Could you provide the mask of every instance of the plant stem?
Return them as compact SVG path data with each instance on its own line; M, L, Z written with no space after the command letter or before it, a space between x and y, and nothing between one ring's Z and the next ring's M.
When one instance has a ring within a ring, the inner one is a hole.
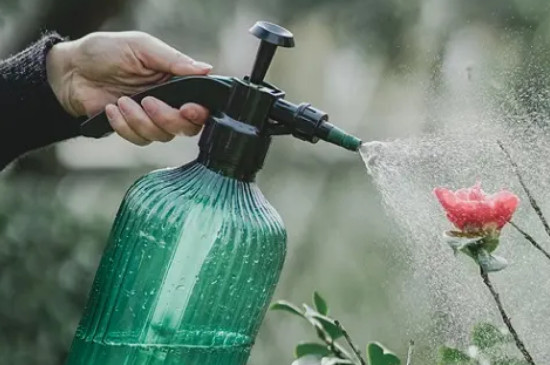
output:
M510 221L510 223L520 234L524 236L524 238L528 241L537 249L550 260L550 253L545 250L532 236L527 233L514 223L514 222Z
M519 351L520 351L529 365L535 365L533 358L527 350L524 344L513 326L509 317L504 309L498 293L493 286L489 278L489 275L481 267L480 273L484 283L486 285L494 299L498 308L500 314L509 331L513 337L516 345Z
M414 341L412 340L409 341L409 346L408 351L406 365L412 365L412 359L414 348Z
M540 207L531 193L529 189L528 189L520 172L519 167L515 161L512 158L508 150L504 147L503 143L499 140L497 140L497 144L504 153L512 166L519 181L529 200L530 204L536 213L543 225L546 233L550 237L550 226L548 222L544 216Z
M342 333L348 344L359 361L360 361L361 365L367 365L366 361L362 356L360 351L355 345L351 339L348 333L338 320L335 320L335 323L338 328L342 331Z
M318 336L329 348L332 353L337 357L344 360L351 360L350 356L339 344L335 342L333 338L327 334L324 330L319 328L315 326L316 331Z

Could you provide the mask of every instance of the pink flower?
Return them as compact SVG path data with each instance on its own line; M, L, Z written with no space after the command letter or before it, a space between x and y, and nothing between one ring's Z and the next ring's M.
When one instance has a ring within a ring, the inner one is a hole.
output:
M514 194L508 191L504 190L492 195L487 195L481 188L480 182L472 187L460 189L455 192L441 187L434 189L434 193L445 210L448 218L461 232L478 234L493 231L500 231L505 224L509 222L519 203L519 198Z

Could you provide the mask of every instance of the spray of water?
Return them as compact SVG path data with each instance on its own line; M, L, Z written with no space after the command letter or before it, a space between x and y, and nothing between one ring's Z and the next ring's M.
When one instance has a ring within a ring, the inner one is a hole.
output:
M550 250L550 238L532 206L519 178L518 173L543 213L550 219L550 142L549 129L545 123L539 123L530 116L519 123L517 116L505 118L488 119L468 127L442 128L433 133L389 142L366 142L360 152L368 170L378 188L387 211L393 218L402 238L402 250L396 253L395 260L410 269L401 291L403 308L408 314L404 329L412 338L420 332L431 333L429 346L434 349L443 344L467 347L469 334L474 324L480 321L488 321L502 328L502 321L491 298L479 277L478 267L468 257L455 255L442 239L442 232L452 228L432 192L433 188L439 186L455 189L471 186L481 180L484 191L493 192L505 188L519 195L522 202L514 218L515 225L532 235L545 249ZM538 364L550 364L550 261L538 251L513 227L509 225L503 230L498 255L506 257L510 264L508 268L491 276L496 286L517 330L525 341ZM512 347L503 350L520 358L519 352ZM511 158L517 165L517 170L503 151L502 146L509 152Z

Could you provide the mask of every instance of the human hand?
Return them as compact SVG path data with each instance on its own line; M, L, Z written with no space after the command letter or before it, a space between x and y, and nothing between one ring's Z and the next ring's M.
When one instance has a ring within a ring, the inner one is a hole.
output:
M154 37L142 32L95 32L77 40L58 43L49 52L46 60L48 80L57 98L66 111L74 116L91 116L105 109L108 118L113 130L126 140L138 145L146 145L154 141L167 142L179 134L194 135L199 132L208 116L208 110L201 106L193 103L185 104L178 110L153 97L146 97L139 104L127 96L144 90L156 84L164 82L173 76L198 75L208 74L212 67L206 63L195 61Z

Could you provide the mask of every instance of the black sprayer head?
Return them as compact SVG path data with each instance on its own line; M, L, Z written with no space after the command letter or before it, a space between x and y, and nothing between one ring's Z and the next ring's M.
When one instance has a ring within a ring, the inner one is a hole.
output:
M241 78L218 76L195 76L179 77L132 96L135 101L140 102L145 96L153 96L176 108L188 102L194 102L209 108L211 116L201 138L201 151L210 151L210 155L228 156L227 164L257 165L262 163L272 135L292 135L297 138L314 143L321 139L352 151L357 151L361 144L361 140L347 133L328 122L328 115L307 103L294 104L284 99L285 93L264 80L277 47L294 47L294 38L291 32L280 26L264 21L260 21L250 28L250 32L260 40L256 58L250 76ZM113 132L103 111L81 124L81 133L86 136L99 138ZM253 162L241 163L235 151L249 160L251 155L256 154Z
M266 130L270 135L285 134L291 134L300 139L315 143L320 139L327 141L353 151L357 151L361 144L361 140L328 123L328 115L307 103L303 103L297 106L284 100L281 96L273 105L269 116L273 122ZM292 48L295 44L293 34L285 28L275 24L259 20L249 31L261 40L249 81L255 84L262 84L274 90L271 85L263 82L265 76L278 46Z

